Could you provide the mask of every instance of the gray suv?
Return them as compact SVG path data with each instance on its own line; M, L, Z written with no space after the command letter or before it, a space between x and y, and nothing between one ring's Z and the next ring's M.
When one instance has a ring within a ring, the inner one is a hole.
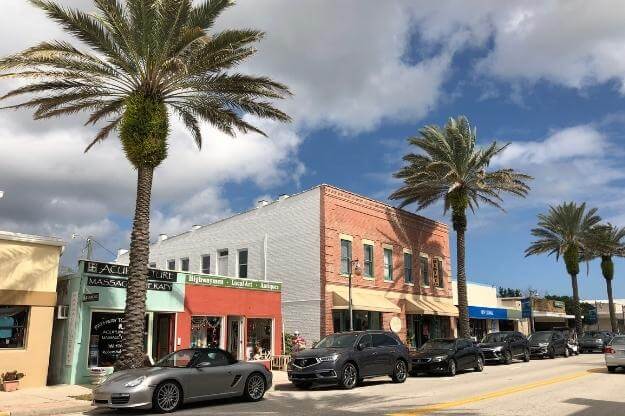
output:
M288 367L288 378L297 388L308 388L315 384L336 384L350 390L366 378L389 375L395 383L403 383L411 369L411 362L408 349L393 332L369 330L365 331L337 333L327 336L317 343L313 348L293 354L292 359Z

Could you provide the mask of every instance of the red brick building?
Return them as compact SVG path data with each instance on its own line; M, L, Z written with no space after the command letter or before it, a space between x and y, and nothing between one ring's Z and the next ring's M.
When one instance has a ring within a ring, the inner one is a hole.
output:
M393 329L410 345L419 346L429 338L454 335L457 312L452 300L452 292L449 241L449 231L447 225L393 207L386 204L327 185L321 185L321 192L321 335L348 329L348 275L350 261L358 259L361 271L359 277L352 273L352 299L354 314L354 329Z

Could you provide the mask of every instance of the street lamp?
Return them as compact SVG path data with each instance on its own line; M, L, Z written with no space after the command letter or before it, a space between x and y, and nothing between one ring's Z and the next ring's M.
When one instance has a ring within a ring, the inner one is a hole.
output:
M357 258L350 261L349 266L349 276L348 274L349 280L349 298L348 302L349 302L348 308L349 312L349 330L353 332L353 316L352 293L352 269L357 276L360 276L361 272L360 264Z

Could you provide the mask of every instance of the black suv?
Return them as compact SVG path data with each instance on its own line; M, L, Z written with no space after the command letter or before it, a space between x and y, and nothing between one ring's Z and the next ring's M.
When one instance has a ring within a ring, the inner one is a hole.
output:
M484 356L478 347L476 347L471 339L450 339L434 339L427 342L416 352L411 353L412 363L412 373L410 374L441 372L454 377L458 371L472 368L476 371L481 372L484 366Z
M558 355L562 355L567 358L570 354L570 351L567 345L567 341L561 331L539 331L529 335L530 352L532 356L544 358L545 357L554 358Z
M510 364L514 358L522 359L527 363L530 359L530 349L528 339L519 332L512 331L503 331L490 333L486 335L478 346L484 355L485 361L494 361L506 364Z
M580 353L598 351L603 352L604 348L609 344L612 339L612 333L605 331L585 331L579 342L580 348Z
M365 331L337 333L327 336L320 341L311 349L298 352L293 355L288 367L288 378L297 388L309 388L315 383L337 384L349 390L366 378L389 375L395 383L403 383L411 369L408 349L392 331Z

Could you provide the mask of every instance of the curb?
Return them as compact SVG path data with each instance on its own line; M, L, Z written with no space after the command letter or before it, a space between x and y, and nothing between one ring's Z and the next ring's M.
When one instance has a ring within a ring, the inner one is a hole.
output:
M55 408L54 407L45 409L34 409L19 411L8 412L4 412L0 411L0 416L48 416L65 415L69 413L73 413L82 412L90 410L94 408L89 401L88 404L78 404L70 406L61 407Z

